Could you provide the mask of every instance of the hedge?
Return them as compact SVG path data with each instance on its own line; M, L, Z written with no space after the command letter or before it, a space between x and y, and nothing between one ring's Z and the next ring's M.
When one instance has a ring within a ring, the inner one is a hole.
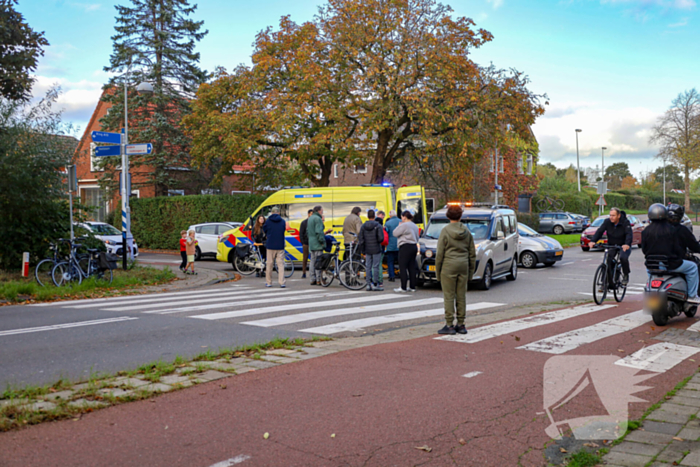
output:
M518 222L526 225L536 231L539 231L539 214L533 213L523 213L517 212L517 218Z
M190 225L208 222L244 222L268 196L262 195L193 195L189 196L160 197L135 199L131 201L131 221L132 233L141 248L160 249L179 249L180 231L187 229Z
M594 206L594 201L585 193L573 192L575 193L562 193L557 195L549 196L564 201L564 211L590 216ZM532 199L533 206L536 206L536 204L543 196L537 195Z

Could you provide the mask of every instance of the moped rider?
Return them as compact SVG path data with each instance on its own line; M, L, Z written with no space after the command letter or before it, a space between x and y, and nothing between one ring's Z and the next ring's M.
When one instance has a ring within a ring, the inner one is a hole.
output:
M621 246L622 250L619 257L623 273L622 283L626 286L629 281L630 266L629 265L629 257L631 253L631 246L633 239L633 233L629 222L624 211L614 207L610 209L609 216L598 229L591 240L594 244L602 238L603 234L607 234L607 241L608 245L617 246Z
M657 203L649 207L648 216L651 224L642 231L642 249L645 257L653 255L662 255L668 257L668 272L685 274L688 290L688 302L695 303L700 303L700 299L697 295L700 278L697 263L685 259L686 249L690 247L691 251L700 252L700 244L690 235L692 242L688 241L686 235L680 229L690 233L687 229L679 224L679 228L669 221L669 210L661 204ZM674 208L673 214L674 220L678 213L678 209Z

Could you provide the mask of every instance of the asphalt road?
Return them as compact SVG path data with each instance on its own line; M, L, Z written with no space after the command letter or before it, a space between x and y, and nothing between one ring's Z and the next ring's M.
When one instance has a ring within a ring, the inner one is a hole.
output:
M114 372L133 368L160 359L171 361L178 355L191 356L206 350L267 341L277 337L322 335L343 336L381 332L433 322L438 328L442 318L442 294L438 286L424 288L412 294L394 294L388 286L385 292L350 292L335 282L329 288L311 287L297 270L285 289L265 288L263 279L245 277L240 281L189 291L134 297L4 307L0 309L0 387L51 383L62 376L72 380L85 378L92 372ZM601 253L584 253L578 248L566 249L563 260L552 267L521 271L516 282L497 280L490 291L469 291L468 296L468 315L479 315L524 305L591 300L593 272L603 257ZM631 256L633 270L628 295L639 295L645 279L641 251L635 250ZM140 261L178 261L176 256L143 254ZM231 265L210 260L199 263L198 267L229 269Z

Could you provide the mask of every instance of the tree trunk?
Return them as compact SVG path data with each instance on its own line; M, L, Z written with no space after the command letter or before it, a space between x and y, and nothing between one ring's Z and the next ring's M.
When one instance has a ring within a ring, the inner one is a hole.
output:
M389 130L383 130L378 134L376 150L372 168L372 177L373 183L379 184L383 183L387 168L385 163L385 159L388 151L388 146L392 132Z

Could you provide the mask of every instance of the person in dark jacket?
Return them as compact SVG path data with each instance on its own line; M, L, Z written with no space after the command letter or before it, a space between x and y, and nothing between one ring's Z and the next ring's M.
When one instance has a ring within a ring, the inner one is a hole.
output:
M388 234L389 238L385 254L387 261L389 282L394 282L396 277L395 270L395 264L398 264L398 245L396 237L393 234L394 229L400 225L400 219L396 216L396 211L391 210L389 214L389 219L384 223L385 230Z
M631 253L631 247L633 239L633 234L631 226L624 211L614 207L610 211L609 216L598 229L591 240L594 243L600 240L605 233L607 236L607 245L622 246L622 251L620 252L619 259L622 265L623 275L622 284L627 285L629 281L630 266L629 265L629 257ZM611 262L613 256L609 257Z
M466 316L466 300L467 284L472 278L475 271L476 261L476 252L473 238L469 230L461 221L463 211L460 206L452 205L447 208L446 216L451 222L443 228L439 236L435 263L436 277L443 289L446 325L437 334L466 334L467 330L464 323ZM457 322L455 327L454 323L455 317Z
M267 254L266 267L266 287L272 287L272 272L274 264L277 263L278 281L281 288L286 288L284 257L285 253L285 241L286 223L279 213L280 211L278 207L271 208L271 214L266 221L263 228L267 238L266 243Z
M381 254L382 248L381 244L384 239L383 227L375 219L375 214L374 210L369 210L367 214L368 220L362 226L359 233L358 238L360 249L365 255L367 272L368 273L367 290L371 290L384 291L380 284L381 262Z
M700 299L697 294L700 277L698 273L698 267L695 262L684 259L688 248L696 252L700 252L700 246L687 228L681 225L677 226L667 220L669 212L662 204L656 203L649 207L649 218L652 223L642 231L642 250L645 256L667 256L668 271L684 274L688 285L688 301L695 303L700 303ZM678 212L674 210L673 218ZM691 235L688 239L686 232ZM683 217L681 213L680 220Z
M307 227L307 235L309 239L310 261L310 265L311 285L322 285L321 278L321 271L316 269L317 260L323 253L326 244L325 240L323 214L323 207L319 205L313 208L312 215L309 217Z
M309 254L309 241L307 228L308 226L308 219L311 215L313 213L313 209L309 209L307 214L307 218L301 222L299 233L300 231L300 240L302 244L303 251L302 262L302 279L306 277L307 266Z
M264 216L260 215L256 220L253 228L252 235L252 239L254 244L258 249L262 258L266 258L266 246L265 248L266 237L264 229L264 225L266 220ZM256 277L264 277L263 273L260 271L256 271Z

